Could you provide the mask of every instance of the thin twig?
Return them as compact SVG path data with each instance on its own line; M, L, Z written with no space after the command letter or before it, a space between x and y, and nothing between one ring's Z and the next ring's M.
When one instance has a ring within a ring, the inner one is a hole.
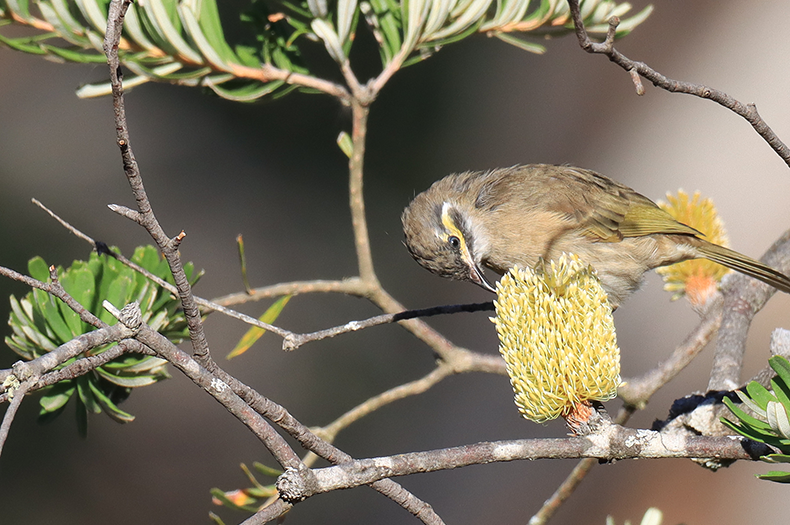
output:
M94 240L89 237L79 230L71 225L49 209L42 203L38 199L32 198L31 201L37 206L47 213L53 218L57 221L74 235L88 242L93 245L95 245Z
M252 516L242 522L241 525L262 525L280 517L286 514L294 505L281 499L278 499L257 512Z
M62 301L78 315L82 321L98 328L105 328L107 325L78 302L69 294L64 289L57 279L57 275L55 267L50 265L50 275L52 282L48 283L42 282L8 268L0 266L0 275L1 275L25 284L32 288L36 288L46 292L56 297Z
M440 364L424 377L398 386L374 396L353 408L328 425L313 431L329 442L333 442L339 432L362 418L387 405L410 396L422 394L441 381L455 372L445 364ZM311 451L303 460L306 465L311 466L318 457Z
M0 378L4 380L12 373L22 380L28 377L39 377L61 365L70 359L95 348L131 337L135 334L120 323L85 333L30 361L20 361L16 363L11 371L1 371Z
M36 382L36 378L29 378L21 383L13 392L13 397L6 411L0 424L0 455L2 455L3 448L9 434L11 425L18 410L25 396L32 386Z
M369 107L354 99L352 103L352 135L353 151L349 158L349 200L360 279L370 286L379 286L374 269L365 213L365 206L363 194L363 168Z
M249 293L245 292L234 293L212 299L214 303L225 306L244 304L264 299L286 295L296 295L310 293L341 293L354 296L363 297L368 294L369 287L357 277L352 277L340 280L319 280L297 281L275 284L252 289Z
M286 337L283 342L283 350L292 351L309 342L331 338L343 334L379 325L386 324L417 318L446 314L452 314L464 312L490 311L494 309L493 302L439 306L429 308L398 312L393 314L384 314L358 321L351 321L342 325L310 333L300 334L292 334Z
M670 79L641 62L633 61L614 48L613 41L619 19L614 16L610 21L610 26L606 40L602 43L595 43L588 36L579 7L579 0L568 0L569 7L572 15L576 33L580 46L589 53L605 55L613 62L633 76L635 72L650 81L655 86L671 92L688 94L713 101L743 117L780 157L790 166L790 148L780 140L776 134L760 116L754 103L745 104L724 92L704 85ZM638 95L640 85L636 84Z
M177 287L130 260L121 254L109 248L105 244L95 240L69 223L36 199L32 199L34 203L65 227L69 232L91 244L96 250L107 254L150 280L174 295L178 295ZM195 296L195 302L204 308L205 312L217 311L230 317L235 318L251 325L259 327L272 332L284 338L290 336L292 332L259 320L255 318L228 308L218 303Z

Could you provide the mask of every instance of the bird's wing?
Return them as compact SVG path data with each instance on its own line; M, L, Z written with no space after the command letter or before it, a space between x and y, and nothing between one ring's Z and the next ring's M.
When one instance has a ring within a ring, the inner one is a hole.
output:
M591 171L571 168L566 169L572 183L579 187L568 193L569 198L560 204L561 212L572 216L591 238L605 242L617 242L626 237L636 237L654 234L671 234L702 235L698 231L677 221L649 199L627 187Z

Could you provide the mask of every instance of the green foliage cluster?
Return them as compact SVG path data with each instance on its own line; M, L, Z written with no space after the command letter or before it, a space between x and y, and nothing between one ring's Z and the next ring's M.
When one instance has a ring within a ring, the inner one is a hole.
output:
M131 4L127 13L119 53L123 65L134 74L123 81L127 89L152 80L208 88L225 98L249 102L267 95L280 96L294 89L315 90L288 78L293 74L312 75L302 58L301 47L313 43L322 43L331 57L340 64L347 63L360 21L376 39L383 67L399 68L424 59L445 45L482 32L535 53L546 51L535 39L569 32L573 28L566 0L303 0L251 0L241 16L246 32L234 42L228 41L216 0L148 0ZM109 0L0 0L0 45L62 61L86 63L106 62L102 47ZM625 15L632 6L612 0L582 0L581 8L589 33L604 34L610 17ZM620 22L618 37L628 33L651 13L652 6ZM82 86L77 95L87 97L110 94L109 84ZM8 37L2 26L24 26L31 29L26 36ZM526 35L534 40L526 40L514 34Z
M139 302L144 322L176 343L188 337L188 330L178 299L142 275L106 254L92 253L88 261L74 261L69 268L57 268L58 280L64 289L87 310L109 325L118 321L101 306L105 299L118 308L134 301ZM128 397L132 388L146 386L169 377L164 360L147 355L127 354L99 367L89 373L74 379L62 381L48 388L40 401L40 418L45 422L61 414L70 398L76 398L78 424L81 433L86 433L88 412L100 413L103 409L108 416L120 422L129 422L135 417L118 408L117 404ZM24 359L32 360L83 334L95 329L64 303L46 292L35 289L20 299L10 296L12 310L8 321L13 333L5 338L6 344ZM159 277L173 284L173 279L167 263L153 246L137 247L131 261ZM45 283L50 277L48 265L41 257L35 257L28 262L29 275ZM202 274L195 271L193 263L187 263L184 269L189 280L193 285ZM116 343L91 350L90 355L98 355ZM64 363L61 368L75 361L79 356Z
M782 356L774 356L769 359L770 366L777 374L771 381L770 390L753 380L746 386L746 392L736 391L736 393L749 412L743 409L726 397L723 401L738 419L738 424L723 417L723 423L740 434L752 440L770 445L780 450L782 454L771 454L763 458L766 462L777 463L790 463L790 421L787 416L790 409L790 362ZM790 472L782 471L771 471L757 477L777 482L790 483Z

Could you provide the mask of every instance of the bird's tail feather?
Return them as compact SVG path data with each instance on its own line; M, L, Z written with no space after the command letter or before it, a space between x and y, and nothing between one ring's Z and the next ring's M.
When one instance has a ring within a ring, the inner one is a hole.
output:
M707 243L697 248L701 256L715 262L771 285L777 289L790 294L790 278L778 271L762 263L742 254L724 247L713 244Z

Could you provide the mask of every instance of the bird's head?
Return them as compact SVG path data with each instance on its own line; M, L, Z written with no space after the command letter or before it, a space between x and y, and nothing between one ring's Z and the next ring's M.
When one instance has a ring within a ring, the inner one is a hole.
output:
M453 279L470 281L494 293L495 289L486 278L481 265L484 239L476 225L470 209L456 200L442 198L435 185L428 190L418 195L404 211L402 217L406 246L414 259L425 268L440 276Z

